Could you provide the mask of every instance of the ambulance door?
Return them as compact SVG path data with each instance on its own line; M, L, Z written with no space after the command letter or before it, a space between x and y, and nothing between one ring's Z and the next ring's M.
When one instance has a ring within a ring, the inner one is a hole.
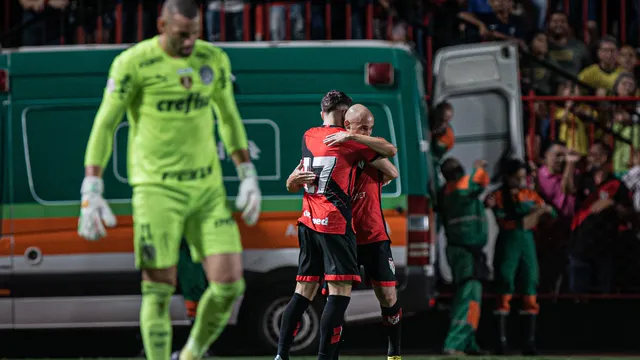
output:
M517 47L505 42L487 43L449 47L440 50L436 55L434 62L434 92L433 105L443 101L449 101L455 110L452 124L455 134L455 147L445 156L459 158L469 174L476 159L488 160L488 172L493 176L500 158L509 149L515 157L524 159L524 141L522 107L518 71ZM451 272L444 255L446 240L442 232L439 236L438 249L440 272L446 282L451 281ZM492 263L493 248L498 231L492 215L488 211L489 235L489 242L485 250L488 256L488 265Z

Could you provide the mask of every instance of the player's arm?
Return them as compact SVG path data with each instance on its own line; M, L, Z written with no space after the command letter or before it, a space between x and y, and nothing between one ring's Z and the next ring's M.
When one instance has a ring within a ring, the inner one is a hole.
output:
M221 51L218 60L221 64L220 71L216 80L215 89L213 93L212 99L214 103L214 109L218 123L218 132L225 146L227 152L232 158L237 167L245 163L250 163L251 161L248 150L248 142L245 128L239 113L233 93L233 87L231 79L231 67L227 54Z
M128 58L125 53L115 58L110 69L109 76L101 104L95 118L88 142L85 154L85 176L96 176L100 177L112 153L114 134L119 123L120 123L127 108L137 93L137 87L135 75L135 65Z
M378 158L371 162L370 161L370 165L381 171L383 175L383 184L394 179L398 178L399 174L397 169L388 159L384 158Z
M78 234L88 240L96 240L107 235L104 225L111 227L116 225L116 219L103 197L104 184L101 177L105 166L112 153L114 133L123 116L126 109L133 100L138 91L135 73L135 64L128 59L127 53L123 53L114 59L109 73L109 77L102 101L94 121L85 154L85 176L81 188L82 199L81 204L81 213L78 225Z
M397 149L394 145L382 138L374 137L358 134L351 134L345 131L346 132L337 132L326 137L323 141L327 146L333 146L352 140L368 147L375 151L383 157L392 157L396 155Z
M365 135L358 134L350 135L350 139L367 146L372 149L384 157L394 157L397 152L397 148L392 144L386 140L382 138L378 137L373 137Z
M261 193L258 185L257 172L251 160L248 148L248 142L245 128L241 118L234 98L230 62L227 54L221 51L217 60L221 63L220 69L212 97L214 103L213 107L218 121L218 132L228 153L236 166L237 172L241 182L236 201L236 206L243 211L242 217L247 225L253 225L257 222L260 212Z

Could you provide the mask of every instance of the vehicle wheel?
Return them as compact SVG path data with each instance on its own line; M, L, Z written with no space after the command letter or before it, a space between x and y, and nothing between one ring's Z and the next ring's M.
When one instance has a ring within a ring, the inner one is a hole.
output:
M292 296L292 292L281 290L279 291L274 291L264 297L256 299L257 305L251 319L251 328L256 336L255 338L259 346L275 355L277 350L280 327L282 316ZM322 300L317 296L305 312L301 320L301 324L291 349L291 353L308 354L312 354L317 352L319 344L320 331L319 331L322 308Z

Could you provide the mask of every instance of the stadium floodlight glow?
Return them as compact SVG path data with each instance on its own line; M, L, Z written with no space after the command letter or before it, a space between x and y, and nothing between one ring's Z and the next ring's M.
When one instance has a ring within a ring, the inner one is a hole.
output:
M392 86L394 83L394 77L395 69L391 63L365 63L365 81L367 85L378 86Z
M0 93L4 93L9 92L9 80L8 71L5 69L0 69Z

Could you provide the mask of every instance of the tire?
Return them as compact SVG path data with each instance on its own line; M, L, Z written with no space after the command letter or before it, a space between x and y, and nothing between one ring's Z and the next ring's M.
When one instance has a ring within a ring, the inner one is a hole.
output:
M285 287L277 287L267 294L262 294L254 300L255 307L253 307L252 315L249 321L250 327L258 346L263 350L275 355L277 351L280 327L282 316L291 298L293 292ZM315 354L318 350L320 334L320 318L323 306L321 296L317 296L305 312L301 321L301 324L291 349L291 353L304 354Z

